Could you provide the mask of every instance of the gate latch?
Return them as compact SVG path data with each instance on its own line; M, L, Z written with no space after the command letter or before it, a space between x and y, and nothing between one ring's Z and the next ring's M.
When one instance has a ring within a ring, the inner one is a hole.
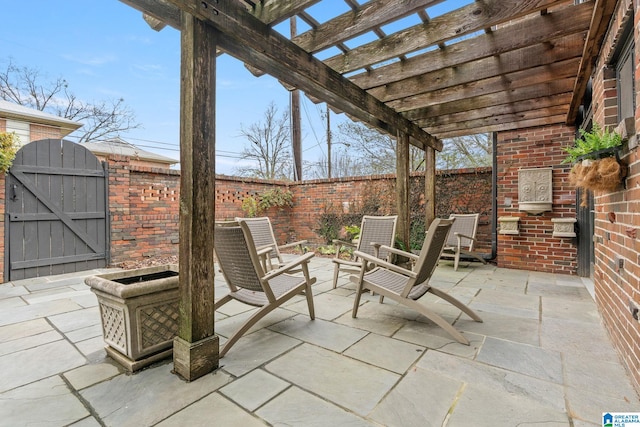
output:
M18 197L17 196L17 186L18 185L15 184L11 185L11 194L10 198L12 201L16 201Z

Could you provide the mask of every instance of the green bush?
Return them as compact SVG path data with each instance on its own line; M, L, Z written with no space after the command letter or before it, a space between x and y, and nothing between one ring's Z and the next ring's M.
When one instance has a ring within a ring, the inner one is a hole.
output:
M13 132L9 133L5 132L0 132L0 173L6 173L10 168L12 164L16 154L19 148L18 143L19 139L17 135Z

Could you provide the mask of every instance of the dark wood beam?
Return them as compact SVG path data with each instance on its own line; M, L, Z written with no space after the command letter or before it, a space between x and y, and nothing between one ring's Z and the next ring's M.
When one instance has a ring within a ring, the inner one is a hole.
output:
M554 48L562 48L565 43L574 43L573 38L561 39L576 33L579 38L582 32L587 31L592 11L592 3L584 3L579 5L559 10L550 15L528 19L519 23L515 28L503 27L494 32L465 40L449 45L444 49L440 49L428 52L363 73L350 77L353 82L363 88L367 89L442 69L493 56L541 43L550 43ZM580 47L585 42L579 40Z
M266 0L264 1L257 1L252 14L261 21L266 24L276 24L296 15L311 6L319 2L321 0L290 0L286 1L278 0Z
M368 92L383 102L387 102L430 91L464 85L497 76L523 71L537 67L549 65L569 59L578 59L582 52L583 34L569 36L567 43L543 43L506 53L501 55L493 56L455 66L448 67L435 71L370 89Z
M537 67L527 70L477 81L463 85L428 92L389 102L388 105L399 111L406 111L435 104L443 103L497 92L501 92L575 76L579 62L578 57L548 65Z
M526 120L490 125L474 128L471 133L469 129L457 128L457 130L450 132L445 132L439 133L439 138L449 138L474 134L497 132L526 129L532 127L538 127L564 123L565 115L560 115L558 116L548 117Z
M460 129L475 129L508 123L529 121L535 119L542 119L549 118L550 124L563 122L557 120L566 114L566 106L554 106L548 108L523 111L490 116L471 120L467 120L434 126L433 128L438 130L439 133L443 133L454 132ZM429 129L431 127L425 126Z
M409 207L410 203L409 197L410 193L410 182L409 178L410 174L409 138L406 134L399 132L396 139L396 176L397 208L398 216L397 229L396 233L407 249L409 248L410 215L410 211Z
M180 272L179 277L180 311L178 336L174 340L174 371L188 381L194 380L218 368L219 341L214 332L214 256L213 239L215 216L215 86L216 40L219 34L213 28L187 14L183 14L181 37L181 75L180 160L181 170L180 193L180 237L179 258Z
M602 42L608 28L617 3L619 3L615 0L595 0L590 27L584 47L583 53L573 92L574 96L569 108L567 115L566 121L569 125L574 123L577 115L578 109L581 104L589 80L592 74L595 62L599 54Z
M444 0L403 0L399 1L375 0L366 3L354 11L349 11L331 20L293 38L292 41L307 51L313 53L332 46L372 30L372 29L417 12Z
M442 142L427 133L328 67L308 53L260 21L235 2L223 2L217 3L198 0L169 0L178 8L194 16L219 30L226 36L220 38L220 47L233 56L252 66L265 71L276 78L309 94L332 104L341 110L373 126L392 134L401 131L409 135L413 144L419 147L430 146L438 150L442 150Z
M370 66L384 61L453 39L496 25L510 21L544 8L568 2L565 0L533 0L529 1L515 0L486 0L481 2L477 2L437 17L425 23L398 32L381 39L356 48L344 54L335 56L324 61L327 65L341 73L346 73Z
M493 107L499 105L506 105L544 97L553 97L572 92L574 82L574 78L565 78L522 88L515 89L507 92L499 92L467 98L445 103L437 104L404 112L403 115L412 120L419 120L431 117L458 113Z
M553 115L566 112L566 108L572 97L572 93L567 93L556 95L549 97L540 97L514 102L496 105L484 108L476 108L446 115L436 116L429 116L423 119L415 120L420 127L427 128L432 128L457 123L461 123L470 120L475 120L508 114L519 113L542 109L549 109L553 108Z

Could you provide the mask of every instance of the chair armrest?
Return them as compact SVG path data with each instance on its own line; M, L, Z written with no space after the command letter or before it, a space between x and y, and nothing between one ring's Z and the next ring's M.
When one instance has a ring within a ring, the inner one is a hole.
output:
M357 247L354 243L337 239L335 239L331 242L334 244L338 246L347 246L353 248Z
M256 253L257 251L258 256L262 257L269 253L274 248L273 245L264 245L266 246L261 246L256 248Z
M302 246L307 243L307 240L300 240L302 241L297 241L281 245L278 246L278 249L283 250L281 249L286 249L291 248L296 246L300 246L301 253L303 251L303 247Z
M375 257L363 252L357 251L353 254L363 260L363 265L367 262L371 263L379 267L382 267L403 275L410 277L416 277L416 275L413 271L405 269L396 265Z
M455 232L454 235L460 239L461 238L465 238L474 241L476 241L476 238L470 236L457 232Z
M274 277L278 276L291 270L298 266L309 262L310 259L314 257L315 254L312 251L301 256L296 258L288 263L277 269L269 272L262 278L268 281Z
M381 245L377 243L371 243L371 245L375 247L378 252L380 249L384 249L391 253L398 255L404 256L413 260L418 260L419 256L409 252L403 251L399 249L391 247L385 245Z

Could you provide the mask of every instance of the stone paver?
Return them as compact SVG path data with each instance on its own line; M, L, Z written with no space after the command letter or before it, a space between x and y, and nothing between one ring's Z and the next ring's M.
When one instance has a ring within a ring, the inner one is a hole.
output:
M219 369L189 384L171 373L171 360L160 362L131 376L105 354L97 299L83 282L85 276L105 270L11 282L0 285L0 425L32 425L89 427L106 426L285 426L501 426L530 425L592 427L601 425L601 412L638 412L640 400L608 339L592 297L590 281L570 276L501 269L467 262L456 273L448 263L442 263L436 270L431 284L451 293L474 308L485 322L474 322L451 305L429 294L419 302L447 319L471 341L471 346L461 345L424 317L390 300L380 304L377 297L365 292L356 319L351 317L355 286L342 274L336 290L332 289L332 264L329 258L315 257L309 270L319 279L313 288L317 319L309 320L305 298L296 297L261 320L221 359ZM222 344L256 309L232 301L215 314L215 330ZM228 291L220 274L215 278L216 298Z

